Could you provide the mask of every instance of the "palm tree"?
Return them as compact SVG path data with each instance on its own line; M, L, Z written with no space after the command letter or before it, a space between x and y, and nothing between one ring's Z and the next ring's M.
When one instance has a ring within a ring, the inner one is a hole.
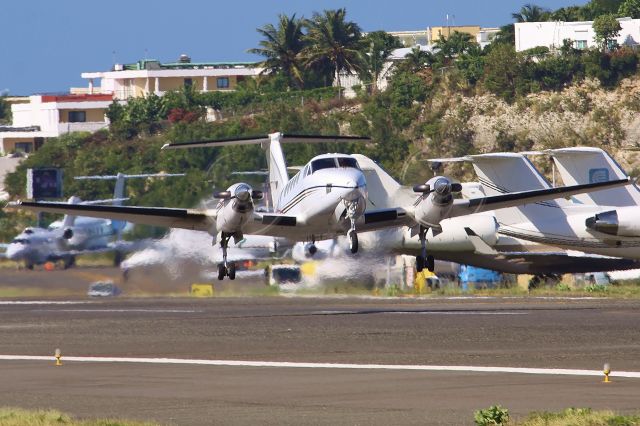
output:
M401 66L404 67L413 72L418 72L433 64L435 61L434 55L431 52L422 50L420 46L415 46L410 52L405 55L404 60Z
M325 10L322 14L314 13L312 19L305 21L307 45L302 51L307 67L312 68L325 67L328 63L330 71L335 74L337 86L341 88L340 72L352 73L361 71L363 67L362 53L363 47L360 27L356 23L349 21L345 21L346 9L342 8L337 10Z
M512 14L512 18L516 20L516 22L520 23L525 22L537 22L544 21L548 20L550 13L548 9L529 3L523 6L520 11Z
M477 44L472 35L468 33L455 31L448 37L443 36L434 43L434 48L438 49L440 55L449 60L468 51Z
M295 13L290 17L280 13L277 29L272 24L268 24L256 30L265 38L259 42L261 47L249 49L248 52L260 55L268 59L256 65L264 68L263 73L277 73L281 72L288 80L290 87L302 88L304 84L303 67L300 54L304 46L303 35L302 31L304 19L296 19Z

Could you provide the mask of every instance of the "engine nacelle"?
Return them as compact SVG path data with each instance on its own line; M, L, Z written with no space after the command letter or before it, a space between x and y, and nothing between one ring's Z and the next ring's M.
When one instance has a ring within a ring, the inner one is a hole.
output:
M460 192L462 188L459 183L454 183L448 178L441 176L437 176L427 181L426 184L414 186L414 192L418 192L422 194L416 203L415 212L415 219L421 224L425 226L438 226L443 219L446 218L453 203L453 192Z
M440 224L442 228L442 232L434 232L431 228L427 234L427 250L432 249L435 251L475 251L475 246L465 228L469 229L490 247L496 246L498 239L498 225L493 215L474 215L452 218L443 220ZM409 239L405 239L405 246L418 249L420 245L417 235Z
M220 231L231 234L241 233L242 227L251 217L253 213L254 207L252 195L253 193L251 186L245 183L236 183L223 192L230 196L221 197L219 205L219 209L216 220L216 228L219 233Z
M599 213L586 219L585 226L589 229L606 234L618 236L633 237L640 237L640 209L633 207L624 207L609 211Z

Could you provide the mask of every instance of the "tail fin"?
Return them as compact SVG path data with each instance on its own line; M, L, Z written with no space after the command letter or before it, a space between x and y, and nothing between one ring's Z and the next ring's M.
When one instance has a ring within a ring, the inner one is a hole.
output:
M570 148L549 150L555 164L565 185L572 185L599 182L627 178L627 174L608 153L601 149L588 147ZM592 205L621 206L633 206L640 205L640 192L634 183L621 187L577 195L575 199L583 204Z
M415 199L415 194L409 189L407 189L401 185L391 176L375 162L366 156L359 154L351 154L356 159L366 178L368 193L368 203L374 208L387 208L396 207L399 205L411 205Z
M513 153L494 153L468 156L463 159L471 162L487 196L500 195L510 192L515 192L546 189L551 188L550 184L524 155ZM547 220L553 216L560 220L563 214L559 206L567 203L564 199L532 203L521 206L496 210L495 215L499 223L505 225L528 222L539 223L543 218ZM455 162L462 159L454 159Z
M282 133L278 132L269 135L269 141L262 145L266 152L270 191L273 206L275 206L283 189L289 180L285 159L281 146Z
M63 219L62 228L63 230L74 226L75 221L76 217L75 215L66 214ZM79 197L75 196L71 196L68 200L68 204L79 204L81 203L81 199Z

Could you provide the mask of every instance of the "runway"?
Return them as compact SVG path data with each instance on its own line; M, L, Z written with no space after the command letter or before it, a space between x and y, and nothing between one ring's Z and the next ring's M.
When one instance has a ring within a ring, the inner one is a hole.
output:
M42 356L46 359L0 360L0 396L2 405L58 408L80 416L113 416L152 420L170 424L472 424L473 411L499 403L519 417L533 410L558 410L573 406L633 412L640 410L640 359L640 303L631 300L486 298L412 299L270 297L266 298L59 300L34 300L0 305L0 355ZM607 361L614 371L613 382L605 385L598 372ZM55 368L51 357L56 347L62 349L64 366ZM499 371L454 371L448 367L496 367ZM151 363L135 362L141 358L167 358L187 361ZM71 357L112 357L120 360L75 360ZM589 371L568 376L548 369ZM517 369L541 369L542 374L520 373ZM615 371L632 373L630 377L615 377ZM210 364L191 364L193 360L205 360ZM353 366L335 369L335 364Z

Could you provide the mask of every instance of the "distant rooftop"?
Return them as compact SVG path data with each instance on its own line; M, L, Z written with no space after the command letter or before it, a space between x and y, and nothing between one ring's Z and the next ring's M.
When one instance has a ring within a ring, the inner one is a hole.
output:
M220 62L192 62L186 55L182 55L179 61L175 62L162 63L158 60L154 59L146 59L140 60L135 63L127 64L115 64L113 69L114 71L133 70L156 70L187 69L224 69L242 67L249 67L255 65L257 62L234 62L230 61Z

